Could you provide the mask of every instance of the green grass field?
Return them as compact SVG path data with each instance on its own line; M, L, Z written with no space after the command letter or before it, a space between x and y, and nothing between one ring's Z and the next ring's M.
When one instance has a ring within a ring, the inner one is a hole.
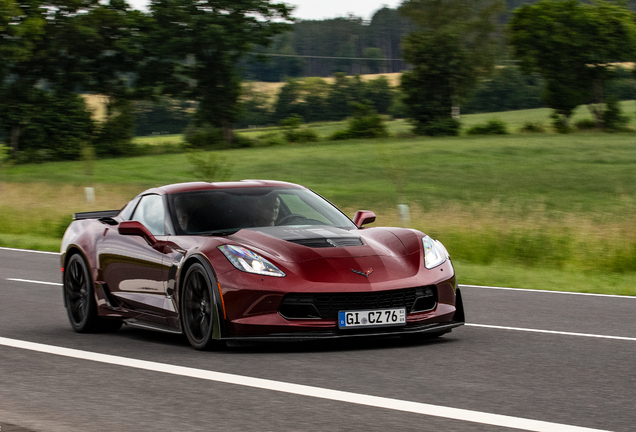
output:
M231 165L232 179L265 178L301 183L320 193L351 215L359 208L374 210L378 215L377 225L403 225L422 230L443 241L453 257L461 283L636 295L636 133L581 132L564 136L551 133L441 138L390 138L382 140L355 140L222 151ZM72 212L118 208L146 187L197 179L184 153L158 156L99 160L94 163L94 175L87 176L82 161L13 166L0 174L0 246L55 250ZM465 127L496 117L514 126L530 121L548 124L547 109L463 117ZM398 217L397 204L410 204L411 222L403 221ZM96 203L85 203L83 187L96 187ZM391 132L408 129L406 122L391 122ZM336 130L340 125L325 124L314 127ZM635 102L629 114L634 119ZM178 140L179 136L159 138Z

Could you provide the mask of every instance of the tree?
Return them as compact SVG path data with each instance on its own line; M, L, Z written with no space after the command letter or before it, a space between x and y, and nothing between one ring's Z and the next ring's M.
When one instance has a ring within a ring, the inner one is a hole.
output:
M3 1L0 24L0 68L4 70L5 79L0 79L0 120L9 137L14 154L22 149L21 140L27 127L39 128L32 122L43 121L39 106L53 106L51 100L71 100L73 93L80 91L92 91L106 94L111 102L126 89L125 74L133 71L139 57L129 56L130 51L135 51L131 39L137 21L129 18L139 12L130 12L128 5L122 0L113 0L103 4L96 0L13 0L20 14L3 12L14 8L6 7L12 0ZM71 117L83 117L84 105L79 102L68 105L80 110ZM68 157L67 153L61 152L60 157Z
M369 73L374 74L386 71L387 67L386 57L384 55L381 49L372 47L368 47L363 49L362 56L365 58L370 59L365 61L366 67Z
M142 61L144 37L139 31L147 26L148 17L136 10L132 10L124 0L110 0L106 3L100 3L86 13L75 16L76 27L81 29L81 41L75 43L76 55L83 59L85 72L82 82L83 90L97 93L106 96L106 107L104 120L100 125L96 139L96 151L99 156L121 156L128 152L134 133L135 124L131 100L149 95L133 88L134 75Z
M146 64L142 74L143 79L159 85L163 93L197 101L199 105L196 114L197 122L222 128L225 140L229 143L232 139L231 127L239 113L239 97L241 93L240 75L237 69L240 59L256 45L267 45L271 43L272 37L289 29L288 23L290 10L285 4L271 4L266 0L152 0L150 6L153 21L150 34L147 56L150 60Z
M590 5L576 0L559 1L553 0L543 0L533 5L524 5L516 11L509 25L510 40L514 55L518 59L523 70L527 73L537 72L545 78L547 89L544 97L547 105L554 110L558 120L568 126L570 115L578 105L592 101L590 108L596 119L597 125L601 127L603 114L600 107L604 102L603 88L605 83L617 76L613 62L634 61L636 52L636 16L627 9L624 2L612 2L596 0Z
M497 25L496 21L503 9L501 0L406 0L400 10L402 14L410 18L418 28L404 39L404 59L415 67L412 71L403 73L401 87L409 114L415 126L415 133L430 135L456 135L459 131L459 122L452 118L452 107L458 105L474 88L480 76L485 75L492 69L498 48Z

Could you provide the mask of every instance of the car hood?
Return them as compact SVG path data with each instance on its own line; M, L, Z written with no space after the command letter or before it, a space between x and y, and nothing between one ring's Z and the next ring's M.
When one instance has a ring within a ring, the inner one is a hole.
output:
M323 283L325 289L332 289L335 281L352 289L366 290L375 286L386 288L388 283L398 287L412 285L419 282L408 279L417 276L422 268L421 241L422 233L414 230L398 228L369 228L348 230L325 226L291 227L271 227L241 230L227 237L227 241L244 246L265 257L286 273L298 290L303 284L302 280L312 282L311 289L320 291Z
M287 226L283 227L267 227L241 230L228 237L233 241L254 249L277 260L289 262L302 262L312 260L328 258L392 257L403 257L420 251L419 240L423 234L418 235L418 231L398 228L372 228L348 230L335 227L321 226L300 227Z

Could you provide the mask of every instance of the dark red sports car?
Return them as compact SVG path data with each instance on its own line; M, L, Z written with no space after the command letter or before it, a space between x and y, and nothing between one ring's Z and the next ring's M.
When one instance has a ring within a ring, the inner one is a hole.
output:
M460 293L448 253L441 243L416 230L400 228L361 228L376 219L372 211L358 211L352 221L332 204L305 187L284 182L247 180L237 182L176 184L147 190L130 201L122 210L78 213L64 235L61 249L65 305L72 328L78 332L118 330L122 324L175 333L184 333L195 348L202 349L229 340L299 340L378 335L439 336L464 323L464 316Z

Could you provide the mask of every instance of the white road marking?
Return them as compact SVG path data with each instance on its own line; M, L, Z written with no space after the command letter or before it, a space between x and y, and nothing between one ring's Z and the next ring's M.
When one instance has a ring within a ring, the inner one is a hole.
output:
M464 325L468 326L485 328L505 330L509 330L530 332L550 334L573 336L596 338L603 338L608 339L621 340L636 341L636 338L632 337L628 337L614 336L604 335L590 334L547 330L535 329L521 328L501 326L481 324L467 323Z
M0 337L0 345L72 358L97 362L211 381L317 398L373 407L413 413L483 424L537 432L609 432L600 430L509 416L401 400L310 386L192 368L91 352Z
M61 283L49 282L43 281L39 281L22 279L12 278L6 278L6 280L20 282L32 283L48 285L60 286L64 285Z
M604 297L628 299L636 299L636 296L603 294L591 293L573 292L563 291L541 290L519 288L501 287L489 286L469 285L457 284L461 288L476 288L483 289L504 290L526 292L530 292L552 294L559 294L576 295L587 296Z
M0 250L13 251L26 252L33 253L46 254L55 255L59 255L61 254L57 252L43 251L24 249L20 249L12 248L0 247Z

